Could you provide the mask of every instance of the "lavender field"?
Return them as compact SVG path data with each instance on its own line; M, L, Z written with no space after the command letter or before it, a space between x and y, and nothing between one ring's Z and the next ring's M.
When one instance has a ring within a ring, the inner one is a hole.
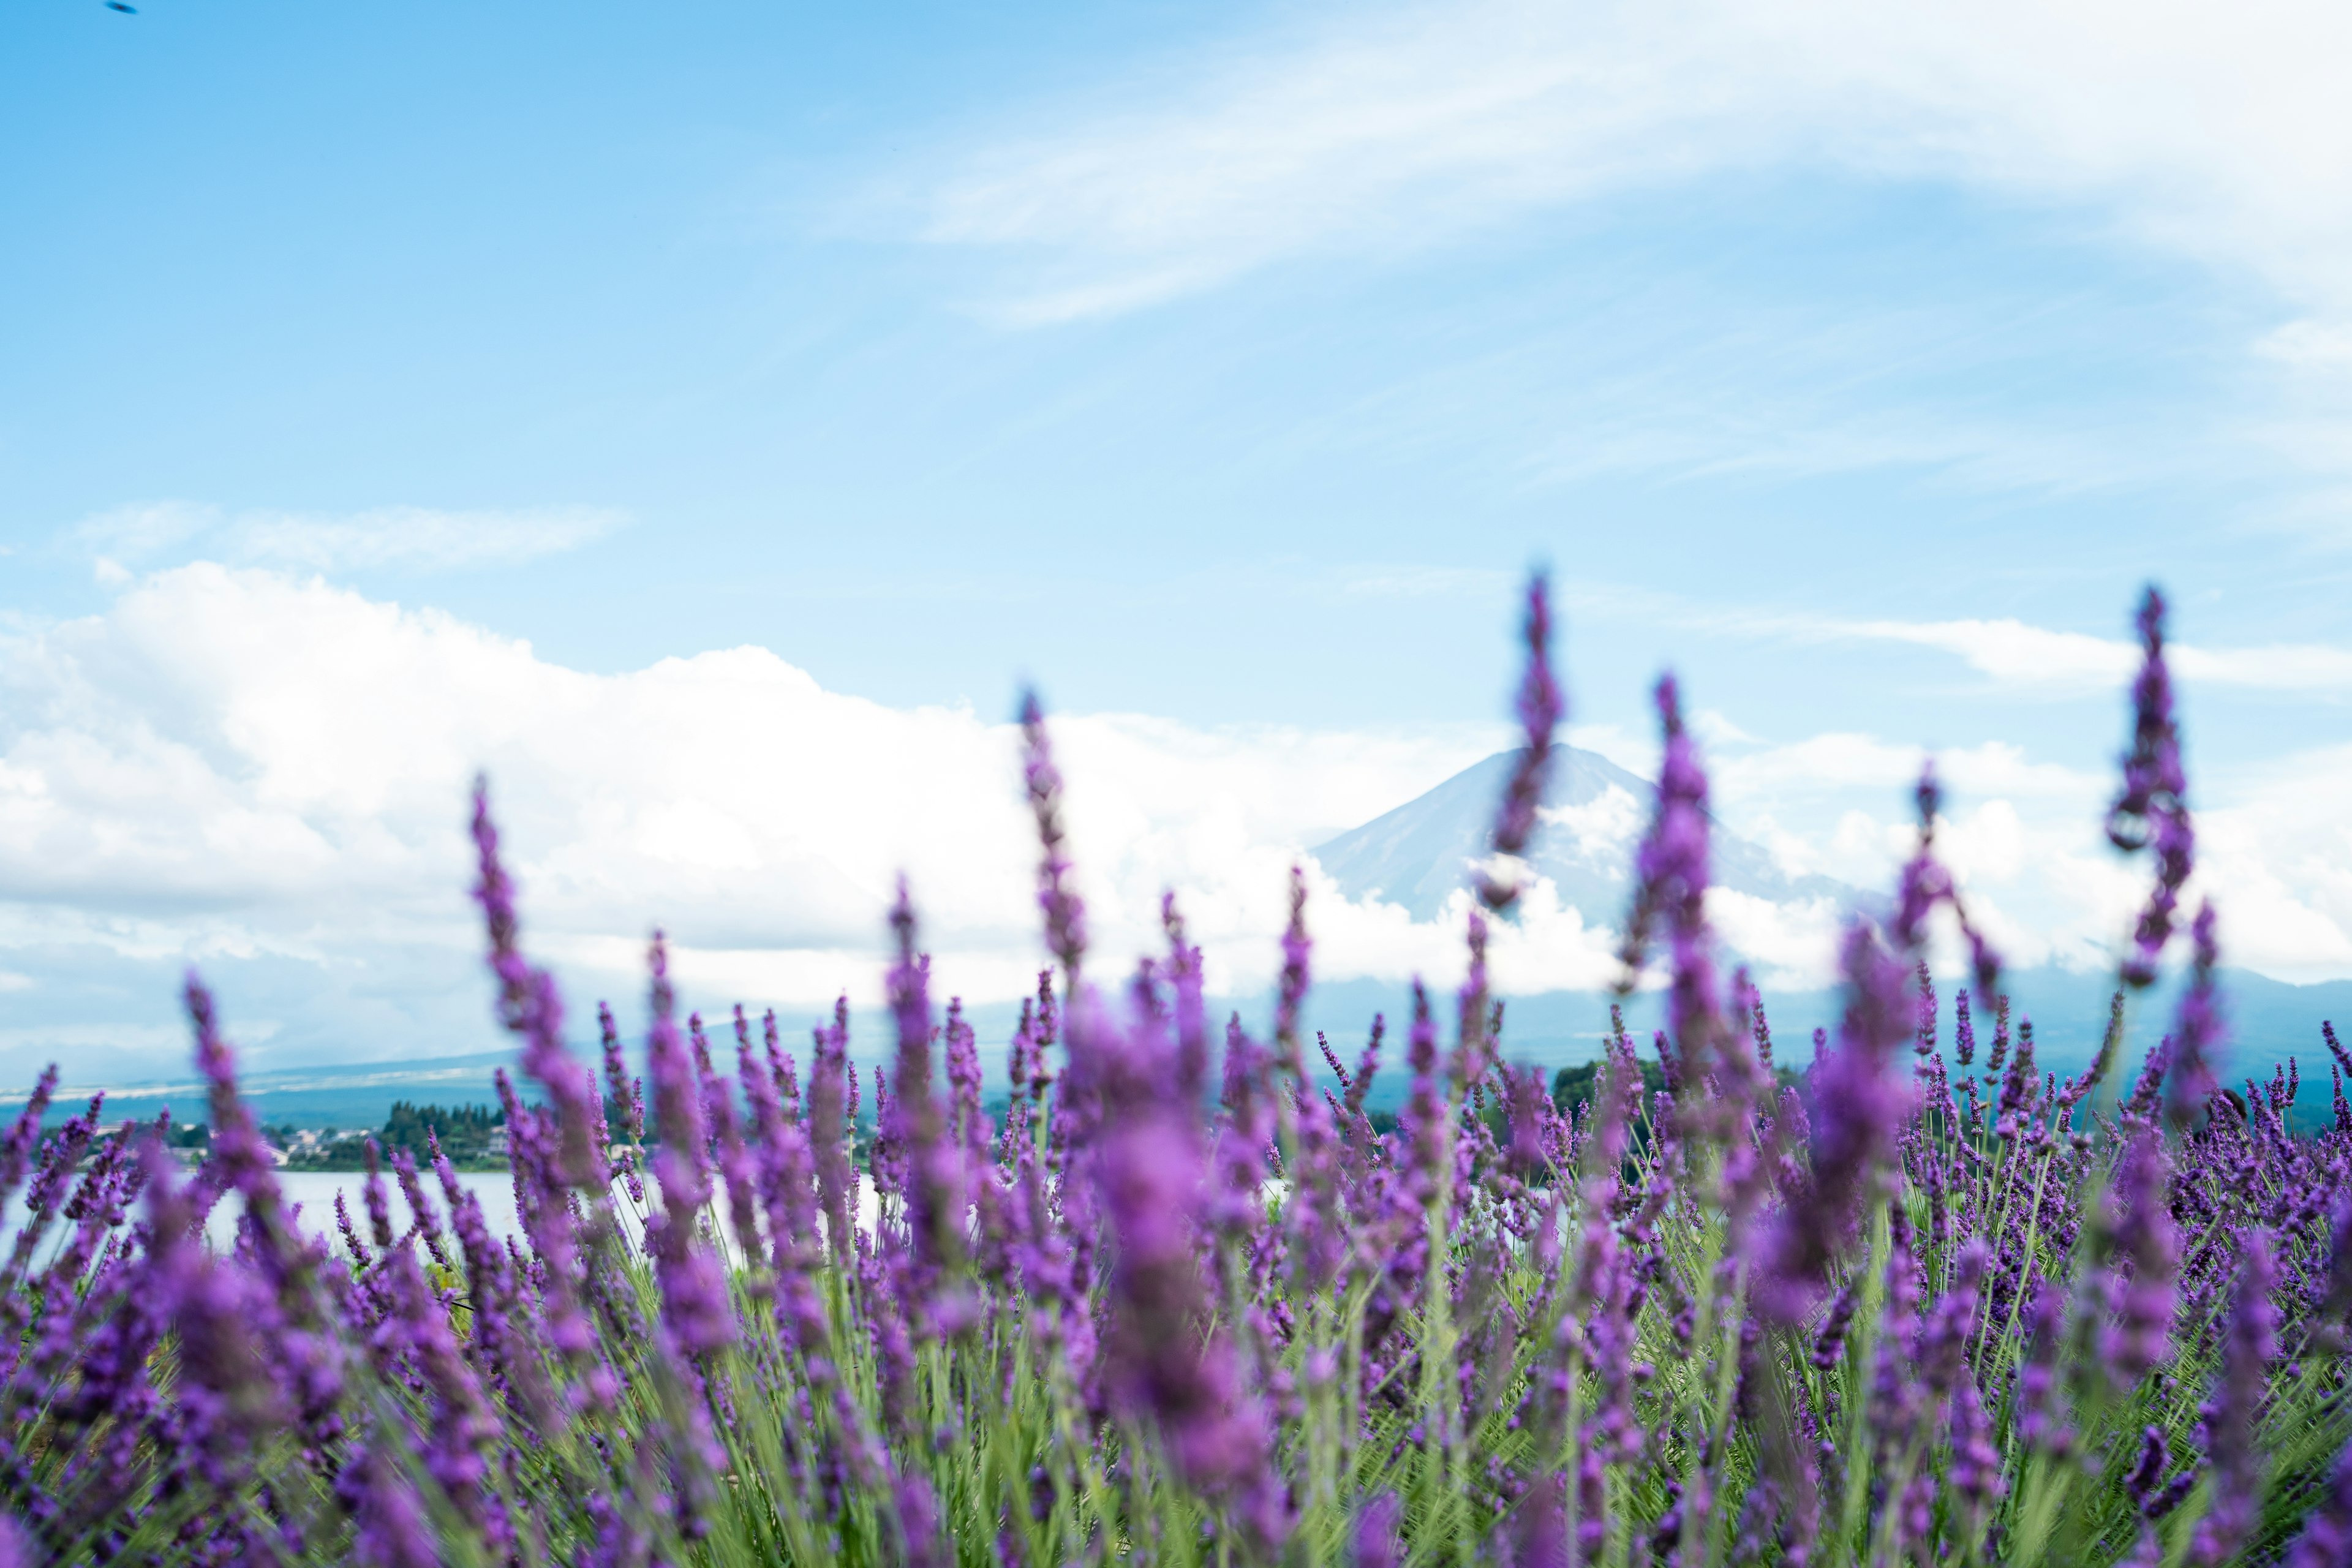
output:
M46 1132L47 1084L0 1145L0 1189L29 1210L6 1265L0 1563L489 1564L1644 1564L2334 1563L2352 1562L2352 1113L2343 1047L2313 1019L2334 1087L2332 1127L2290 1134L2300 1068L2231 1086L2216 909L2181 907L2196 851L2155 592L2138 614L2143 656L2108 835L2147 875L2102 1050L2080 1076L2046 1073L1936 844L1937 784L1920 780L1916 851L1843 935L1843 1016L1791 1051L1708 931L1708 778L1671 679L1655 693L1664 760L1622 931L1625 985L1663 978L1668 1028L1610 1041L1589 1097L1561 1100L1514 1053L1484 962L1489 924L1510 920L1563 713L1543 583L1529 590L1519 750L1466 928L1468 982L1347 1043L1303 1037L1316 914L1297 875L1274 1017L1212 1019L1175 895L1161 952L1132 964L1089 947L1045 718L1024 713L1045 964L998 1079L956 1000L933 994L913 894L901 883L888 990L898 1046L886 1078L850 1068L845 1015L802 1043L751 1017L680 1019L656 936L641 1079L606 1009L601 1069L569 1049L580 1024L530 959L485 792L474 803L479 902L520 1082L503 1080L520 1238L499 1237L446 1161L371 1173L361 1212L296 1217L236 1084L233 1002L187 982L196 1062L209 1088L213 1152L191 1174L144 1129L89 1110ZM2177 957L2190 972L2176 1017L2145 1016L2134 1002ZM1375 1079L1409 1085L1394 1125L1367 1110ZM1931 935L1967 960L1965 975L1931 977ZM876 1115L869 1156L852 1137L865 1099Z

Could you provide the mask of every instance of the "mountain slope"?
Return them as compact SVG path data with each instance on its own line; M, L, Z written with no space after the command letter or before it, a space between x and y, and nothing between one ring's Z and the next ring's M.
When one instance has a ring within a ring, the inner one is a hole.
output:
M1483 760L1418 797L1313 849L1317 860L1351 900L1374 896L1404 908L1421 921L1436 918L1451 892L1465 884L1470 865L1488 852L1490 821L1517 753L1506 752ZM1556 763L1542 820L1526 858L1533 872L1556 883L1562 904L1577 909L1589 925L1616 925L1630 895L1632 858L1653 800L1654 785L1592 752L1564 746ZM1788 877L1762 847L1717 826L1712 841L1713 875L1717 885L1777 903L1827 899L1843 903L1857 896L1854 889L1823 877Z

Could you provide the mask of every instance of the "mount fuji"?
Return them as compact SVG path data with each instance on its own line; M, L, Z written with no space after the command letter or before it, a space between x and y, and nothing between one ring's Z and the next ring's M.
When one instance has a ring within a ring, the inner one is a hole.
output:
M1313 849L1317 861L1350 900L1376 899L1405 908L1420 922L1438 918L1450 894L1467 884L1472 866L1491 852L1489 824L1518 753L1504 751L1473 765L1418 797ZM1532 875L1552 880L1563 906L1576 908L1588 926L1614 926L1621 921L1632 892L1632 861L1654 796L1654 784L1595 752L1565 746L1558 753L1538 827L1524 858ZM1820 876L1790 876L1760 847L1717 826L1711 834L1711 872L1715 885L1775 903L1830 900L1843 908L1864 896L1850 885Z

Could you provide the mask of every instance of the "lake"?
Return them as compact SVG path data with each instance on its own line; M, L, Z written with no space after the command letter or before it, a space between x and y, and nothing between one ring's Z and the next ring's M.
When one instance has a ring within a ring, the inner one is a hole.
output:
M335 1237L334 1203L338 1192L343 1195L357 1230L364 1239L369 1227L363 1198L364 1173L280 1172L276 1176L288 1203L298 1208L298 1223L304 1231ZM493 1236L522 1237L510 1175L499 1173L460 1173L456 1179L479 1204ZM226 1247L232 1240L242 1205L232 1194L215 1205L207 1222L207 1233L215 1247ZM614 1200L624 1226L634 1238L642 1237L642 1215L622 1184L614 1183ZM404 1232L414 1218L398 1184L387 1171L384 1180L394 1229ZM860 1176L856 1216L859 1227L871 1232L878 1217L878 1197L869 1183ZM21 1226L25 1213L21 1192L12 1197L0 1215L0 1243L11 1242ZM424 1187L442 1226L447 1226L437 1179L425 1172ZM42 1253L53 1251L64 1231L54 1226ZM648 1179L646 1184L647 1203L659 1201L656 1185ZM726 1226L715 1227L724 1236Z

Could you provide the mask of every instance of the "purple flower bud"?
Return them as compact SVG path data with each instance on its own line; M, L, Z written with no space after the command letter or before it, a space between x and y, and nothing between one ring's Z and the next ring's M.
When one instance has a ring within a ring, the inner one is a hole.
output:
M820 1206L826 1226L827 1244L837 1265L850 1258L856 1177L850 1160L849 1142L855 1128L855 1102L847 1058L848 1008L845 997L837 1000L831 1026L815 1029L808 1092L807 1121Z
M2269 1241L2258 1234L2248 1238L2241 1262L2206 1429L2213 1482L2213 1502L2197 1530L2190 1550L2190 1561L2208 1565L2231 1561L2249 1538L2260 1516L2262 1456L2255 1443L2256 1416L2266 1392L2267 1363L2276 1352L2276 1314L2269 1298L2276 1276Z
M2154 981L2157 963L2169 937L2179 894L2193 868L2194 839L2172 706L2171 685L2163 655L2165 601L2152 584L2146 592L2137 620L2144 658L2134 688L2135 714L2132 744L2123 759L2123 786L2109 811L2106 832L2116 847L2132 854L2154 846L2157 862L2156 879L2135 931L2134 950L2122 964L2122 977L2136 989Z
M1986 1059L1985 1081L1989 1087L2000 1081L2010 1044L2011 1001L2006 994L1997 994L1995 997L1995 1035Z
M893 1480L893 1501L905 1568L937 1568L954 1561L953 1553L942 1551L937 1505L929 1482L919 1470L901 1468Z
M2161 1139L2154 1131L2143 1131L2126 1146L2118 1163L2107 1201L2116 1260L2126 1267L2103 1264L2092 1288L2107 1306L2111 1321L2100 1331L2099 1358L2122 1388L2135 1385L2165 1353L2172 1323L2179 1267L2177 1234L2166 1194L2171 1172Z
M1654 696L1664 742L1654 814L1636 858L1636 887L1625 921L1618 956L1623 970L1618 990L1629 991L1643 966L1654 929L1663 921L1669 934L1673 972L1667 1001L1668 1035L1677 1053L1669 1067L1670 1077L1694 1076L1707 1070L1706 1056L1718 1022L1705 900L1710 875L1708 785L1696 746L1685 727L1675 679L1669 675L1658 680Z
M2186 1127L2219 1087L2208 1057L2223 1042L2215 973L2219 960L2214 909L2209 900L2200 908L2192 927L2194 958L2189 983L2181 997L2171 1038L2171 1071L2167 1082L2166 1118L2176 1129Z
M1399 1568L1403 1560L1403 1546L1399 1535L1402 1514L1401 1500L1394 1491L1381 1491L1366 1500L1357 1510L1353 1526L1352 1568Z
M437 1568L442 1560L419 1498L394 1463L372 1444L350 1460L337 1482L338 1496L353 1518L352 1560L370 1568Z
M558 1168L565 1184L601 1198L609 1183L603 1149L594 1142L593 1131L599 1112L592 1075L565 1048L562 1037L562 1008L550 973L530 967L520 952L512 885L499 860L498 834L489 816L486 780L478 779L474 794L473 834L477 847L480 879L474 894L483 909L490 944L489 964L500 985L499 1021L523 1040L522 1070L545 1089L556 1113Z
M894 1152L906 1166L909 1252L901 1283L908 1319L927 1331L950 1338L971 1325L976 1308L954 1276L962 1265L966 1210L962 1152L948 1139L933 1086L931 1047L934 1033L928 990L929 959L915 951L916 921L904 879L891 917L898 951L887 984L898 1036L887 1131Z
M1906 1017L1911 977L1908 967L1886 950L1873 929L1859 921L1849 928L1843 952L1847 1002L1837 1048L1817 1058L1814 1065L1811 1169L1801 1192L1790 1194L1762 1240L1764 1265L1755 1298L1760 1310L1784 1322L1802 1319L1825 1283L1827 1265L1853 1224L1877 1171L1894 1152L1895 1131L1909 1110L1911 1091L1888 1070L1893 1052L1910 1030Z
M2144 1428L2138 1458L2126 1479L2126 1489L2136 1506L2145 1511L2168 1468L2169 1457L2164 1428L2152 1423Z
M645 1109L639 1087L627 1074L616 1022L608 1005L598 1003L602 1061L608 1100L623 1110L623 1128L631 1144L642 1143L645 1132Z
M2286 1568L2337 1568L2352 1560L2352 1444L2348 1444L2333 1468L2317 1507L2311 1512L2285 1558Z
M1925 1058L1934 1055L1937 1045L1937 1001L1932 975L1926 962L1922 960L1916 966L1918 993L1917 1017L1914 1049L1916 1056Z
M2064 1320L2063 1293L2058 1286L2044 1280L2034 1290L2027 1310L2023 1348L2018 1374L2017 1430L2020 1439L2028 1446L2049 1452L2063 1452L2072 1440L2055 1406L2055 1367Z
M1546 574L1537 572L1528 585L1524 637L1527 648L1527 666L1516 703L1523 738L1490 837L1494 854L1509 861L1520 856L1534 834L1553 754L1555 731L1564 716L1565 705L1551 670L1549 653L1551 621ZM1483 869L1477 879L1477 895L1486 909L1498 914L1509 910L1523 890L1515 873L1507 879Z
M698 1241L698 1217L712 1199L702 1087L675 1024L665 944L657 932L650 951L653 1024L647 1056L661 1146L652 1161L663 1207L648 1218L647 1230L662 1296L664 1322L680 1352L698 1358L730 1343L735 1335L736 1322L719 1259Z
M5 1140L0 1142L0 1205L5 1205L22 1181L58 1082L58 1073L55 1063L46 1068Z
M1074 1074L1082 1072L1103 1118L1095 1147L1095 1173L1117 1242L1111 1286L1114 1312L1108 1380L1124 1405L1154 1419L1174 1470L1192 1488L1225 1503L1262 1550L1277 1546L1288 1531L1287 1507L1272 1465L1275 1451L1266 1412L1241 1383L1234 1348L1226 1331L1201 1331L1210 1316L1197 1243L1209 1212L1209 1195L1191 1109L1168 1095L1173 1063L1155 1058L1150 1041L1116 1037L1097 1005L1074 1013L1071 1043Z
M1038 900L1045 915L1048 946L1064 968L1066 978L1074 988L1086 945L1085 906L1070 884L1071 865L1066 851L1066 837L1061 816L1062 778L1053 760L1043 712L1034 691L1024 693L1020 716L1024 745L1024 779L1026 793L1038 830L1041 851L1038 877Z

